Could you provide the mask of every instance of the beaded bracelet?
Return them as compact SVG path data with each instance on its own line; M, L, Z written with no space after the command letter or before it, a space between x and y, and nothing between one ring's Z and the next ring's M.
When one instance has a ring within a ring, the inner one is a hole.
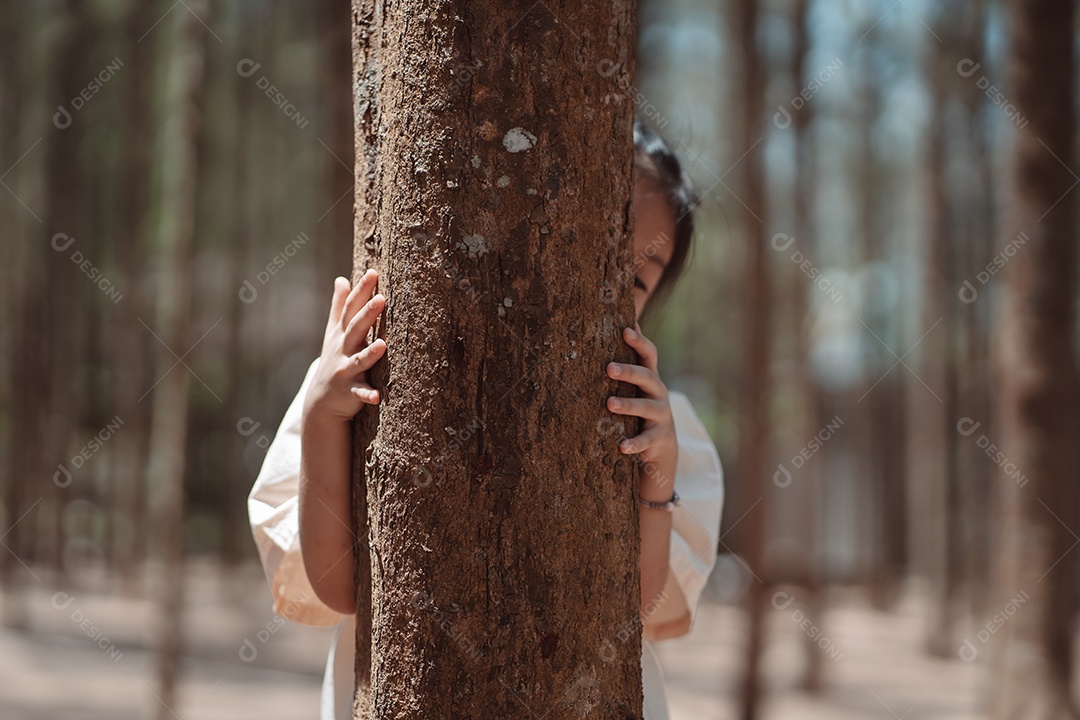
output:
M671 500L666 502L655 502L646 500L639 498L639 504L643 507L656 510L661 510L669 512L673 512L674 508L679 505L680 499L678 493L673 491L673 496Z

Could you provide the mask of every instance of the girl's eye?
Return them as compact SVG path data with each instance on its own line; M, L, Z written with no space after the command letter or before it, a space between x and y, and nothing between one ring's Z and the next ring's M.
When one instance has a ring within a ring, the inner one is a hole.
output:
M639 288L647 292L647 288L639 277L635 275L634 282L635 287Z

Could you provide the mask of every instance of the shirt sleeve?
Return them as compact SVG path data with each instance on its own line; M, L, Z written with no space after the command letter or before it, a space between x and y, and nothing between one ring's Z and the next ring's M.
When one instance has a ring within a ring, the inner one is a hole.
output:
M716 560L724 492L722 467L714 444L708 432L696 414L688 398L682 393L672 391L669 396L676 429L678 453L675 481L675 489L680 497L680 504L673 511L668 574L660 599L645 609L644 639L656 641L680 637L690 632L696 617L699 600Z
M282 617L307 625L330 626L339 623L344 616L323 603L316 595L307 576L300 548L299 521L299 487L301 426L304 398L318 362L317 358L311 364L296 396L288 407L277 433L269 446L262 466L248 497L248 515L254 539L270 588L275 612Z

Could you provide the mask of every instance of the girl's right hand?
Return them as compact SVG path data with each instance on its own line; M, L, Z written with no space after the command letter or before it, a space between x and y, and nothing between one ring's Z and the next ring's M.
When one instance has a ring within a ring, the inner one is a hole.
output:
M381 337L367 346L366 337L376 319L385 307L385 297L381 294L372 295L377 282L377 271L369 268L351 291L348 279L341 277L335 278L333 295L320 358L304 401L304 416L348 423L359 411L364 403L379 404L380 393L368 384L368 371L386 351L386 343Z

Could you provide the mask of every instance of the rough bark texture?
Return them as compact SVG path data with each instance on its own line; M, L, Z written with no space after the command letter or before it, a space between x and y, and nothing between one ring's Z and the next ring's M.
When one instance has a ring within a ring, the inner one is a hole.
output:
M1012 51L1008 92L1019 113L1030 122L1016 133L1003 234L1003 243L1012 243L1022 231L1030 239L1007 260L1004 316L998 345L1001 377L1000 408L1005 455L1029 480L1022 487L1010 477L997 477L1003 520L998 549L993 612L1001 614L1005 622L996 633L999 643L993 687L998 691L991 712L995 719L1040 719L1077 717L1069 692L1078 553L1075 547L1078 462L1077 368L1074 348L1076 327L1077 258L1075 165L1075 69L1074 50L1075 4L1070 0L1029 0L1011 5Z
M633 72L634 3L406 2L394 5L353 1L356 134L355 280L367 266L377 267L388 304L375 333L387 341L388 354L371 372L383 405L363 410L357 424L358 611L356 716L381 718L544 717L640 718L642 714L639 549L636 465L616 451L619 437L637 433L636 422L622 422L604 408L607 395L631 393L605 377L606 362L633 360L620 329L632 324L632 96L626 92ZM370 601L372 631L366 631L365 605Z

